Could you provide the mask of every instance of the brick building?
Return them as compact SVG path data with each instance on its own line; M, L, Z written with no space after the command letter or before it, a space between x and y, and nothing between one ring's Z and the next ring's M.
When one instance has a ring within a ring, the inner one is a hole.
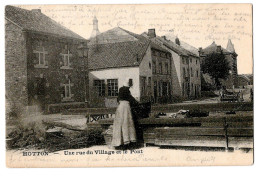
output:
M39 9L27 10L11 6L6 6L5 11L5 45L6 49L5 53L6 73L6 99L8 104L17 107L21 107L33 105L37 105L44 109L48 104L52 104L74 102L84 102L85 98L86 85L84 76L87 66L83 58L79 57L78 52L78 45L87 42L85 39L64 27L43 14Z
M200 56L202 59L206 57L208 55L214 52L217 53L217 52L221 53L222 52L229 63L230 69L231 67L230 73L227 79L225 80L220 80L222 85L229 89L237 88L238 87L237 78L238 73L237 72L237 54L235 51L234 45L232 43L230 39L229 38L228 43L226 48L221 47L221 45L217 45L214 41L212 44L205 48L204 49L200 48L199 47L199 52ZM213 79L212 81L208 74L203 74L203 76L206 82L213 84L215 84L214 83Z

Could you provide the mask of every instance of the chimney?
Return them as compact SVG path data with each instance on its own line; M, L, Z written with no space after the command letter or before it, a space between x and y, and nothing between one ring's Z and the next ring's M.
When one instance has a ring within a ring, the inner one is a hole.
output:
M178 37L175 38L175 43L178 45L180 45L180 41Z
M202 49L202 47L199 47L199 51L198 49L199 55L203 54Z
M41 13L41 9L33 9L30 11L35 12Z
M140 55L136 54L136 62L139 62L140 58L139 60L139 56Z
M217 47L217 51L215 52L221 52L221 46L219 44Z
M149 38L152 38L156 37L155 29L148 29L148 34Z
M162 36L164 40L167 40L166 36Z

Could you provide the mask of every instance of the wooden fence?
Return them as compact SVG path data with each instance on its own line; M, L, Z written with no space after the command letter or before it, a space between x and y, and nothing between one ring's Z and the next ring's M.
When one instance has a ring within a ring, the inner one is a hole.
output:
M158 106L153 106L150 118L138 119L138 127L141 132L141 139L145 145L150 144L161 146L168 146L211 147L219 147L228 149L231 148L253 148L253 103L238 102L233 103L222 103L200 104L181 104ZM115 113L116 108L72 108L63 111L63 114L84 114L89 119L88 122L96 118L99 123L88 123L88 128L102 128L104 131L113 124L113 118L105 118ZM198 117L177 119L171 118L155 118L155 114L159 112L176 112L181 109L190 110L200 110L212 112L237 111L237 114L230 114L230 115L223 113L220 115L217 113L208 117Z

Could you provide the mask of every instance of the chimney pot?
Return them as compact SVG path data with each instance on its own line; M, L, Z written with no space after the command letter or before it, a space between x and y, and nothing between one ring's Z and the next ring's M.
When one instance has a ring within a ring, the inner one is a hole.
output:
M221 52L221 46L219 44L217 47L217 52Z
M41 13L41 9L33 9L30 11L34 12L38 12Z
M155 29L148 29L148 35L151 39L152 38L156 37Z
M180 45L180 41L178 37L175 38L175 43L178 45Z

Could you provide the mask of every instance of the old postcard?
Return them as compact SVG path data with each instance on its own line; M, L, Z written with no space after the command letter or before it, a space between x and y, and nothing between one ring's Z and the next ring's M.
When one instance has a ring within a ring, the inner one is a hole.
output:
M192 166L225 165L252 165L254 156L253 111L253 96L252 15L252 4L150 4L132 5L6 5L5 10L5 55L6 111L6 167L87 167L140 166Z

